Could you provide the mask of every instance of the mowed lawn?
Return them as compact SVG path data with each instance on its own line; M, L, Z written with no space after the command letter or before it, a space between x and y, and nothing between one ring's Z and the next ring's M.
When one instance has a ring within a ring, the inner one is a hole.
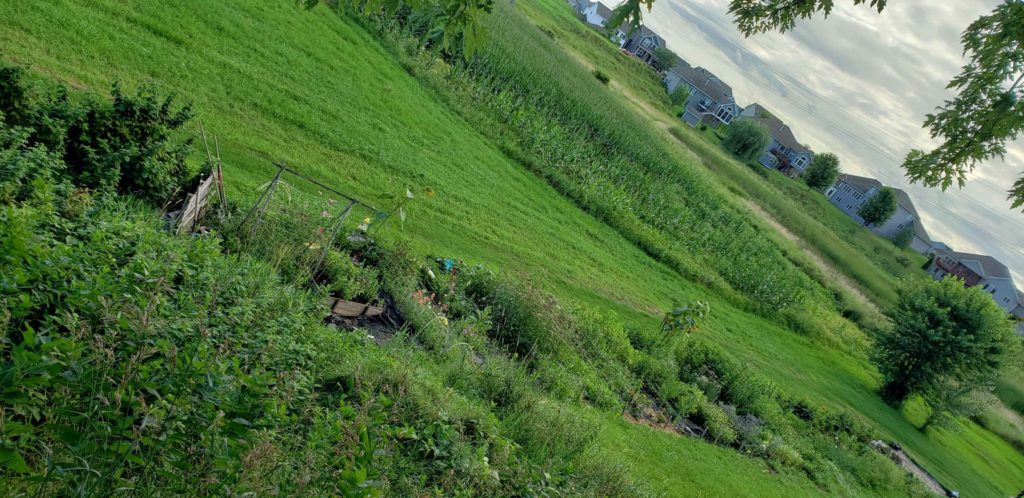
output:
M38 72L103 93L115 79L130 87L149 82L191 101L207 130L218 135L223 149L229 196L241 202L253 200L256 189L273 175L272 161L283 161L296 169L387 209L391 202L382 195L431 187L437 195L412 200L403 231L391 224L386 236L407 239L416 251L478 262L507 272L533 275L561 298L615 311L633 326L657 327L657 313L674 300L709 299L713 311L704 332L788 391L803 394L828 405L856 410L905 447L946 483L976 497L1012 494L1024 486L1024 457L971 423L963 433L920 434L899 412L883 404L873 392L877 379L863 357L834 351L750 313L741 311L662 266L499 152L493 145L441 104L356 23L321 8L305 13L288 0L189 2L173 7L153 2L97 1L0 4L0 55L5 61L26 64ZM603 448L624 444L661 462L671 490L715 492L742 488L706 487L692 477L696 460L714 461L724 450L700 442L680 440L691 457L671 458L664 453L676 436L660 434L655 442L643 428L615 423L609 427ZM813 490L805 480L780 479L764 472L762 462L740 457L727 460L737 474L766 481L746 489L776 490L777 495L800 495Z

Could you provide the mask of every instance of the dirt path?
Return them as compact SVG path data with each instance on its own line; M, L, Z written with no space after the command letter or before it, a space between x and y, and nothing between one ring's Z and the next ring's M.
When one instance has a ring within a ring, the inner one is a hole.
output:
M786 238L794 242L826 276L832 279L841 287L852 295L862 303L874 311L878 312L876 305L866 297L856 284L846 275L837 269L822 257L800 237L790 231L751 199L745 199L746 205L752 212L770 225Z
M939 495L943 496L947 496L947 489L943 486L928 472L913 461L902 449L898 449L880 440L875 440L870 444L879 451L891 459L905 469L905 470L919 479L925 484L927 488Z

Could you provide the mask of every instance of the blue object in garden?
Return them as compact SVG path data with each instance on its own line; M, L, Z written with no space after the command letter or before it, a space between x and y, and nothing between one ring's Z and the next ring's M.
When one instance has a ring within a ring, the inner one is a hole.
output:
M443 271L447 272L451 272L454 267L454 263L453 259L445 258L442 263L442 267Z

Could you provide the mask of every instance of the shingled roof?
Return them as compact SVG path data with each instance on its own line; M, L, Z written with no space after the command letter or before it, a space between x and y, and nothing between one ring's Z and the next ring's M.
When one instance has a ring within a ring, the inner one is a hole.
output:
M597 6L596 13L603 18L607 20L611 17L613 13L612 9L607 6L601 2L596 2Z
M751 110L750 115L746 117L760 123L766 127L773 138L786 147L799 153L808 152L810 151L797 141L789 126L785 124L782 120L759 104L755 103L747 107L744 112Z
M735 102L732 93L731 87L722 81L715 75L709 71L701 67L693 67L684 61L680 61L670 70L682 79L695 87L718 103L730 103Z
M981 275L986 278L1012 279L1008 268L1000 262L991 256L959 252L955 251L951 253L962 263L970 267Z

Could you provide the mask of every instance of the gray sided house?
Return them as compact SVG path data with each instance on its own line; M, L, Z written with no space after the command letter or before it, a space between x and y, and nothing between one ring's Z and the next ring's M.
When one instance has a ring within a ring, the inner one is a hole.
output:
M773 138L759 159L760 164L771 169L777 169L790 177L799 177L810 164L814 153L797 141L791 129L776 116L768 111L759 104L754 103L748 106L741 112L740 116L750 119L764 126Z
M1009 313L1015 314L1020 306L1020 299L1011 275L1007 267L991 256L959 252L950 250L936 250L927 270L934 279L940 280L948 275L954 276L963 280L966 287L980 286L1002 309Z
M924 227L919 214L907 194L903 190L892 188L897 200L897 208L895 213L887 220L881 224L872 226L871 230L887 238L893 238L901 231L908 228L912 229L914 235L909 246L919 253L926 254L932 250L933 244ZM857 213L866 201L885 187L875 179L846 174L841 174L834 185L827 190L825 194L827 198L843 212L861 224L865 222Z
M654 59L654 53L656 49L666 47L666 41L654 32L645 26L640 26L639 28L628 34L621 48L632 54L647 64L650 65Z
M712 73L701 67L692 67L684 61L680 61L671 70L667 71L664 81L668 92L673 92L679 85L688 85L690 92L690 96L686 103L681 119L688 124L694 127L703 122L715 127L723 123L727 125L739 115L741 108L737 104L732 94L732 89Z

